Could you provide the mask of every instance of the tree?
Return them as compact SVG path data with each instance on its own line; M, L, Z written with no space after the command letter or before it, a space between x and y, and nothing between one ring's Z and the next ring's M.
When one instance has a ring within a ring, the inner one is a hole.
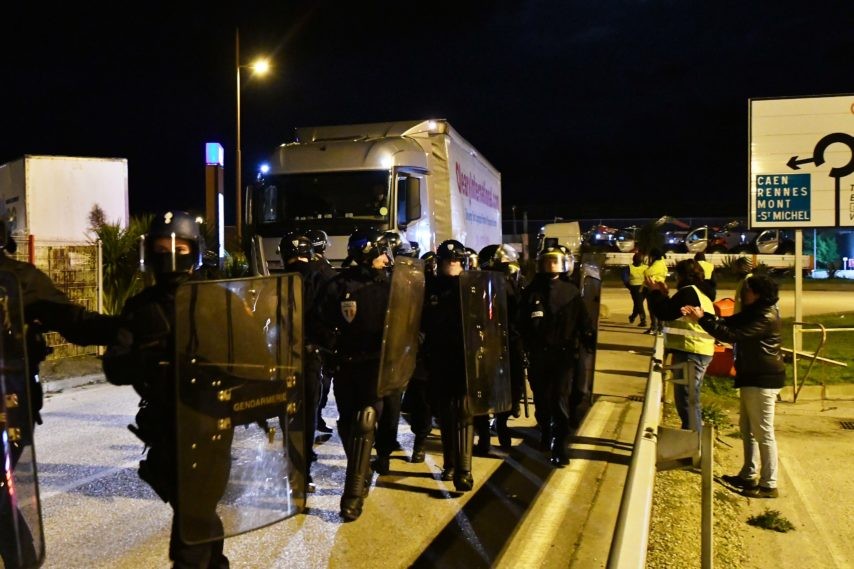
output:
M816 265L822 265L827 269L829 277L833 278L840 265L840 256L836 239L836 230L818 232L816 236Z
M106 220L103 210L96 204L89 215L90 228L96 239L100 241L102 250L103 280L104 310L107 314L119 314L127 299L141 291L145 284L143 276L139 268L139 237L145 234L154 215L131 216L127 228L122 228L118 222L112 224Z

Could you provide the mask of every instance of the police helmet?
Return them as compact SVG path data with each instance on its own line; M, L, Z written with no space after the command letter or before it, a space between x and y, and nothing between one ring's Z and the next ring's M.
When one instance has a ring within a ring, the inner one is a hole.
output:
M388 244L394 256L412 256L413 249L411 244L403 233L398 231L387 231L385 234Z
M560 273L571 274L574 267L574 260L572 255L566 247L562 245L550 245L543 248L539 253L537 257L537 271L540 273L549 273L553 274ZM556 259L557 263L553 263Z
M278 253L284 264L290 259L301 257L309 260L313 257L314 251L313 243L308 236L300 233L290 232L283 237L280 242L278 248Z
M437 262L436 255L434 251L428 251L419 257L424 263L425 273L435 275L436 271L436 266Z
M190 272L201 267L202 263L202 254L205 248L200 228L201 219L193 216L185 211L168 211L154 217L144 238L140 261L144 270L158 274ZM189 242L191 250L189 254L179 253L176 249L175 244L177 239L182 239ZM155 251L155 242L161 239L168 239L171 246L169 252Z
M477 251L469 247L465 248L468 258L468 268L473 270L480 269L480 264Z
M464 268L467 268L470 257L468 252L463 244L456 240L451 239L442 242L437 248L435 255L437 262L446 261L458 261L462 264Z
M384 254L388 256L389 260L393 260L393 254L390 247L385 233L381 231L373 229L358 230L351 234L349 238L347 247L348 257L357 264L369 264L375 259Z
M311 242L315 254L324 254L330 243L330 240L327 234L324 230L316 229L310 229L304 234Z
M493 270L504 270L503 266L514 262L518 267L518 254L512 246L505 244L492 244L485 247L478 253L479 265L482 269Z

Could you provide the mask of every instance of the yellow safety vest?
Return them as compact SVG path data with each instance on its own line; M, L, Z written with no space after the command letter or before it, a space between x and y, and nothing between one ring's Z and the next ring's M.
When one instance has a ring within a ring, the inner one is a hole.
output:
M714 267L713 263L706 260L702 260L697 263L702 267L704 272L704 276L706 280L710 280L713 275Z
M667 321L663 327L665 347L669 349L710 356L714 355L714 338L706 332L698 323L683 316L676 320ZM702 308L706 313L714 314L714 303L695 286L691 285L697 294Z
M650 278L656 282L665 282L668 272L667 264L662 258L652 263L645 272L645 276Z
M648 265L642 264L637 266L633 265L629 265L629 286L638 286L643 285L645 272L648 268Z

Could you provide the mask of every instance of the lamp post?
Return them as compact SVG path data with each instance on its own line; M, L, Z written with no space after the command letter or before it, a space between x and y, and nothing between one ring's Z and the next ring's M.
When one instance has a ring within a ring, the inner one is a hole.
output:
M236 218L235 223L238 242L242 245L242 174L241 127L241 68L250 68L257 75L264 75L269 69L269 61L265 58L260 58L248 65L240 65L240 50L239 27L235 31L235 57L236 79L236 151L235 155L236 189L235 195L236 199Z

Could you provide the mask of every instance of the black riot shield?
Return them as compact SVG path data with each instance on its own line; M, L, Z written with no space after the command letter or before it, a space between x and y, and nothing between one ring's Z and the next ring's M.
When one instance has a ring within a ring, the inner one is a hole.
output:
M380 398L405 388L415 369L416 356L419 344L420 321L424 296L425 278L423 264L420 260L406 257L397 257L395 262L390 281L390 292L384 327L377 387L377 393Z
M182 539L188 543L199 543L243 533L286 518L302 511L305 505L307 463L305 453L305 385L303 380L302 283L298 273L279 276L185 283L177 290L175 312L177 410L178 498L177 516Z
M570 421L574 429L579 427L591 405L592 399L595 364L596 350L588 351L581 346L575 370L575 375L570 395ZM598 329L601 295L601 284L600 267L596 264L584 262L579 266L579 287L581 291L582 299L594 329Z
M5 569L37 567L43 562L45 549L38 489L29 380L20 285L15 275L7 271L0 271L0 372L0 557Z
M466 362L467 394L473 415L507 412L512 409L508 340L508 324L506 282L502 273L491 271L467 271L460 274L460 285L462 321Z

